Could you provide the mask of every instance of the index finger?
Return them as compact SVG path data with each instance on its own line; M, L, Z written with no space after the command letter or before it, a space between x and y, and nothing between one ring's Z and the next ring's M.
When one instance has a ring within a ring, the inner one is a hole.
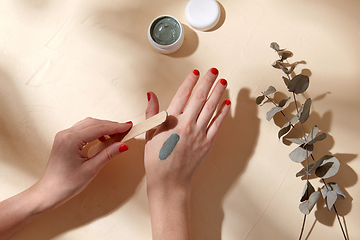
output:
M128 132L127 131L132 127L132 123L120 123L112 122L104 120L100 120L100 121L94 124L84 128L78 131L78 135L81 141L85 142L83 143L88 143L93 141L103 136L107 135L111 135Z

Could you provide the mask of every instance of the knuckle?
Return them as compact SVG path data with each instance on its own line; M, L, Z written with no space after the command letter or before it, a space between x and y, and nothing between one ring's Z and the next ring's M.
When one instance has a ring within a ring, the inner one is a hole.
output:
M210 111L214 111L216 107L216 106L217 105L212 102L208 101L205 105L205 108Z
M179 133L183 136L186 135L184 136L188 136L194 132L194 129L191 124L184 124L181 129L181 133Z
M205 92L201 90L198 90L194 95L195 99L201 101L205 101L207 96Z
M217 119L214 121L214 125L218 128L222 125L222 121L221 121L218 119Z
M105 148L104 152L105 151L106 158L107 160L111 160L113 158L113 154L110 152L108 148Z
M72 133L70 131L66 130L63 130L59 132L55 135L55 142L56 142L62 145L63 144L71 142L71 141L74 137Z
M83 121L93 121L95 119L91 117L86 117Z
M190 97L191 91L187 88L183 87L179 89L179 95L180 97L184 97L186 98Z

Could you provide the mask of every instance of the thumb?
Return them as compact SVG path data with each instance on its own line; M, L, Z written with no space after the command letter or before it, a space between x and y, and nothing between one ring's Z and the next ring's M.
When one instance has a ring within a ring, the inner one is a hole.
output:
M152 92L149 92L147 93L148 105L146 109L145 114L146 119L147 119L159 113L159 104L157 96ZM148 141L154 133L156 129L157 128L155 128L148 131L147 130L146 137L146 141Z
M100 171L106 164L108 162L113 158L120 154L120 153L124 152L128 150L128 146L126 143L116 142L102 150L88 161L89 167L96 171Z

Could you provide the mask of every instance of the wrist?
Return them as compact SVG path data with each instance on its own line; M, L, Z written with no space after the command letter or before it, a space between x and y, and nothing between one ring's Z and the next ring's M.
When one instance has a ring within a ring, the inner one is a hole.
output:
M29 189L32 193L34 200L35 198L38 204L37 209L40 212L47 212L52 210L59 206L67 200L61 195L64 195L59 192L61 185L52 184L48 181L42 181L42 179L41 179Z
M150 207L151 218L153 237L154 240L167 239L173 239L176 235L178 239L182 239L186 240L191 238L190 215L190 187L159 188L152 188L148 187L148 195Z

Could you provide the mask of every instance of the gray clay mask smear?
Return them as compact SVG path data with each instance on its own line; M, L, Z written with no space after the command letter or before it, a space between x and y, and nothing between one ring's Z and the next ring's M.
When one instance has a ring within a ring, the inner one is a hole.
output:
M180 138L178 134L172 134L164 143L160 151L159 156L160 160L165 160L172 152Z
M150 29L151 36L155 42L161 45L169 45L173 43L178 39L180 35L181 29L177 21L174 19L170 17L165 17L157 20L152 26L151 31Z

